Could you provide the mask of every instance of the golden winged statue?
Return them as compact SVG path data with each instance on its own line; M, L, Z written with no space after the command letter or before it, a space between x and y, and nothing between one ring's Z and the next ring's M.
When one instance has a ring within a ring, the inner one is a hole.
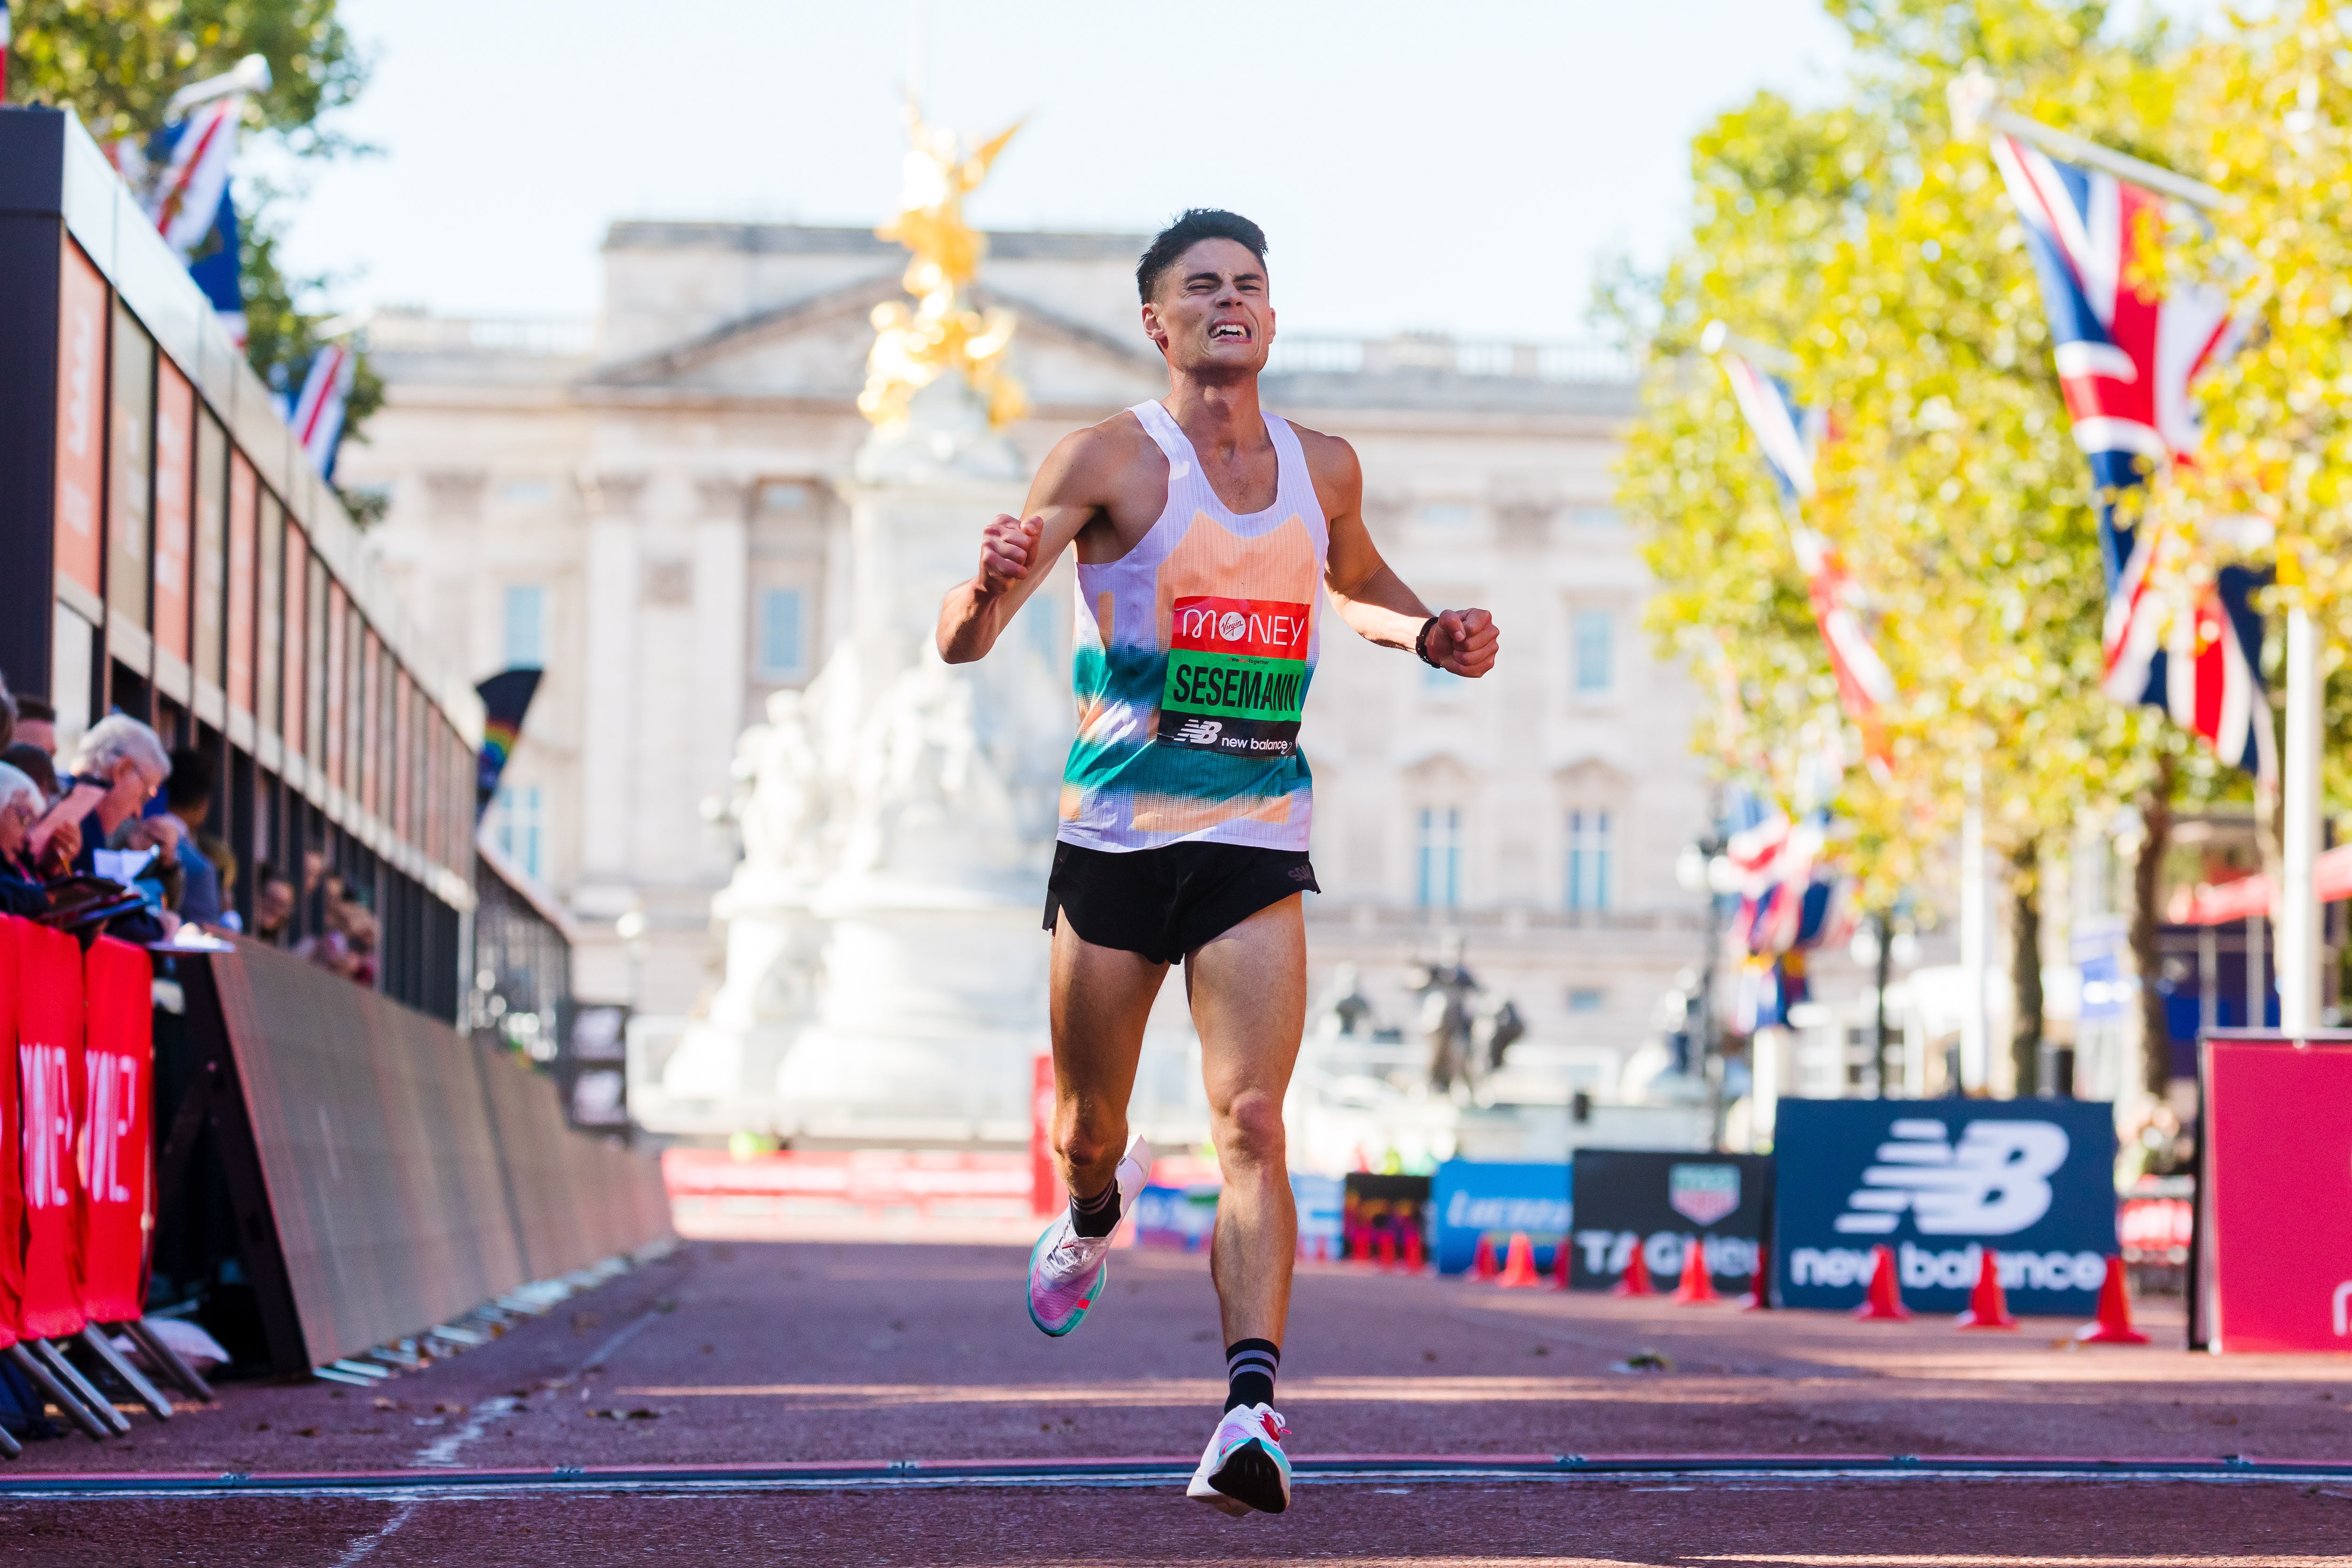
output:
M877 306L870 316L877 333L858 407L879 427L903 423L914 394L949 370L958 371L986 402L992 426L1002 427L1025 412L1025 394L1005 368L1004 356L1017 322L1009 310L971 310L964 295L986 252L986 237L964 221L963 198L981 184L996 157L1020 128L1019 121L967 153L954 132L929 125L911 100L905 110L909 141L898 213L877 231L877 237L903 244L912 254L902 281L916 304L895 300Z

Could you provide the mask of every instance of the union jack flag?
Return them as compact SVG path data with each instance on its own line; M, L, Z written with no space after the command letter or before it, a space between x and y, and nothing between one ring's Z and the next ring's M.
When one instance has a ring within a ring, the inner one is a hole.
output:
M1799 520L1799 506L1815 492L1813 461L1827 426L1822 411L1799 408L1788 385L1735 352L1720 356L1735 396L1775 479L1789 513L1791 545L1807 581L1810 603L1829 656L1843 710L1862 730L1871 761L1884 768L1887 755L1880 710L1896 695L1894 682L1861 619L1862 595L1832 542Z
M350 393L356 370L356 353L347 344L340 342L324 344L310 359L299 392L286 406L286 416L311 464L324 479L332 479Z
M2207 366L2233 351L2242 333L2222 289L2206 285L2179 286L2159 300L2135 279L2161 232L2165 197L2108 174L2057 161L2018 137L1995 135L1991 149L2020 216L2041 286L2075 441L2087 455L2100 494L2099 522L2108 603L2103 636L2104 689L2116 700L2160 706L2235 765L2265 777L2272 773L2272 738L2259 668L2262 626L2249 596L2269 575L2239 566L2224 567L2186 614L2179 613L2154 580L2162 541L2158 527L2128 524L2117 515L2117 494L2144 485L2155 463L2192 460L2200 434L2189 386Z

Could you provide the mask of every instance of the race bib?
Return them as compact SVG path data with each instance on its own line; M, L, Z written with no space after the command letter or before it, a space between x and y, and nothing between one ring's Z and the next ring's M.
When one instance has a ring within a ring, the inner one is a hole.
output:
M1243 756L1286 757L1295 753L1307 674L1309 606L1305 604L1195 595L1174 600L1158 742Z

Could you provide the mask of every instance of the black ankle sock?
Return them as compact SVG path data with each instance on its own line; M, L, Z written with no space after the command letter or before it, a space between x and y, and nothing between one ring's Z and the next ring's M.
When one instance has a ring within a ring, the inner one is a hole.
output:
M1229 1379L1229 1394L1224 1406L1227 1411L1246 1405L1271 1405L1280 1352L1278 1345L1263 1339L1248 1338L1228 1345L1226 1352Z
M1084 1237L1097 1238L1110 1235L1117 1226L1120 1215L1118 1181L1114 1179L1100 1194L1090 1199L1080 1199L1074 1194L1071 1202L1073 1227L1076 1235Z

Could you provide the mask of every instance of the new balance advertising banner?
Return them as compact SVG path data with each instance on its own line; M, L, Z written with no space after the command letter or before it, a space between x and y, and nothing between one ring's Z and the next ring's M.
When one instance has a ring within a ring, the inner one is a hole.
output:
M1681 1277L1691 1247L1703 1237L1708 1273L1719 1293L1746 1292L1753 1283L1770 1209L1773 1163L1769 1156L1580 1149L1573 1153L1574 1227L1570 1238L1570 1288L1602 1290L1614 1287L1626 1271L1638 1246L1654 1285L1664 1289Z
M2229 1352L2352 1351L2352 1041L2295 1043L2284 1037L2209 1038L2202 1046L2205 1105L2200 1327L2208 1348Z
M2095 1311L2106 1256L2116 1251L2113 1110L2107 1103L2051 1100L1789 1100L1780 1102L1777 1128L1773 1248L1777 1294L1785 1307L1836 1309L1858 1305L1867 1288L1872 1249L1884 1244L1895 1249L1906 1304L1917 1310L1958 1312L1966 1307L1986 1248L1994 1251L2010 1308L2017 1313L2088 1317Z
M14 920L18 943L19 988L16 1026L16 1074L22 1120L21 1176L24 1208L23 1291L16 1328L21 1338L53 1338L78 1332L87 1321L82 1309L81 1253L85 1196L75 1152L75 1135L87 1088L84 1052L84 967L82 952L72 935Z
M1558 1246L1570 1226L1570 1168L1565 1164L1454 1161L1441 1163L1433 1177L1431 1202L1435 1216L1436 1258L1441 1273L1458 1273L1471 1267L1481 1237L1491 1241L1499 1262L1514 1233L1528 1235L1538 1269L1551 1270Z
M143 1316L152 1212L152 963L146 950L101 936L83 959L86 986L85 1075L79 1155L87 1207L83 1248L82 1311L100 1323L135 1320Z

